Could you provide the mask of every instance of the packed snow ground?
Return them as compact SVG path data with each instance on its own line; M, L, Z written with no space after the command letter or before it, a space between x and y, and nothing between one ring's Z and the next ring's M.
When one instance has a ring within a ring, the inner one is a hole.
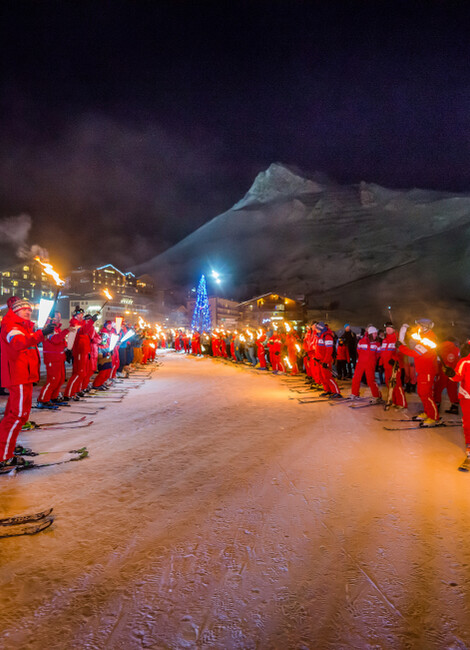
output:
M0 648L108 648L131 650L141 648L296 649L351 648L465 648L470 646L470 476L456 471L464 453L461 428L389 432L372 416L384 414L378 407L354 411L345 405L331 407L328 403L299 405L283 380L212 360L166 354L162 366L139 388L130 390L122 403L107 405L88 430L30 431L20 439L38 450L65 450L87 445L91 458L64 466L0 478L1 516L37 511L53 505L56 518L52 528L36 536L0 539ZM34 414L37 421L51 420L50 413Z

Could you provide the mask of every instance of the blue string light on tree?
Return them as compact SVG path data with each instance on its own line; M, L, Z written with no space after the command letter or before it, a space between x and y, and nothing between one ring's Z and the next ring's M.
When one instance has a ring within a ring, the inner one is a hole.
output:
M206 286L205 276L202 274L198 285L196 297L196 302L193 314L191 326L192 330L201 332L204 331L211 331L212 327L210 309Z

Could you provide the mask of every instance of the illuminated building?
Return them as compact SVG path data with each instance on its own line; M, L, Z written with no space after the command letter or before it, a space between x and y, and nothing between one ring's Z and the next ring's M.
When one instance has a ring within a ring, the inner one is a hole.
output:
M37 309L41 298L52 298L55 296L56 286L53 280L43 272L43 267L33 260L16 265L3 270L0 275L0 291L2 304L7 302L8 298L14 295L26 299L32 303L35 309Z
M122 316L131 322L141 316L146 319L153 310L153 299L155 292L155 284L150 276L136 277L132 272L123 272L110 263L93 269L84 269L80 268L72 271L66 282L66 296L60 302L59 308L63 311L66 317L72 314L77 304L88 313L96 313L107 303L103 309L103 320L112 319L118 316ZM103 289L108 289L114 297L108 302L103 294Z
M293 299L286 296L274 293L267 293L240 303L238 306L242 314L242 323L255 327L262 325L266 325L269 321L282 320L299 323L303 322L305 318L305 309L303 301Z

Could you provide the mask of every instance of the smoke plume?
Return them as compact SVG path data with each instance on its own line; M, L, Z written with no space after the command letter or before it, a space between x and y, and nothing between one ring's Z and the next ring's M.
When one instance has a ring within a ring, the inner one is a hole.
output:
M10 246L15 249L15 253L18 258L25 260L38 256L42 259L48 259L49 255L47 250L38 245L28 245L27 241L32 225L32 219L30 215L21 212L21 214L0 219L0 242L5 245Z

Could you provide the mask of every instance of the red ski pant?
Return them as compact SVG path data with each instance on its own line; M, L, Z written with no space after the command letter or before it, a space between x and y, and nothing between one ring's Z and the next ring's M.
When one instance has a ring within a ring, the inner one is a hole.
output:
M330 368L325 368L319 365L321 380L323 387L326 392L330 392L338 394L340 391L338 386L335 380L332 375Z
M94 388L98 388L102 386L109 378L110 377L112 372L112 368L107 368L109 369L100 370L94 380L93 385Z
M144 365L146 364L149 358L150 352L150 347L146 346L144 346L142 350L142 355L141 364Z
M88 367L87 371L84 375L81 382L81 387L79 390L83 391L88 388L89 385L91 381L91 377L92 377L95 371L90 364Z
M315 383L319 384L322 382L321 373L321 367L318 362L318 361L315 360L313 356L310 357L311 363L311 368L312 378Z
M261 368L265 369L267 367L266 364L266 360L264 348L263 346L257 346L258 360Z
M0 423L0 462L7 460L13 457L17 439L23 425L28 421L32 403L33 383L28 383L15 386L8 387L9 395L4 416Z
M272 369L273 372L284 372L284 367L281 360L280 353L271 353L270 357Z
M363 362L359 359L356 365L352 381L352 387L351 391L352 395L359 396L360 386L361 380L364 373L366 374L367 383L374 398L382 397L375 380L375 363L367 363Z
M60 392L61 387L65 381L65 369L63 360L55 362L51 361L46 363L46 371L47 377L46 382L38 398L38 401L43 402L48 402L52 399L56 399Z
M442 397L442 393L446 388L449 399L452 404L456 404L459 400L458 393L458 383L452 381L442 372L436 379L434 386L434 399L436 403L441 403Z
M439 415L438 410L433 398L433 394L434 376L432 375L426 374L424 375L418 375L417 384L417 393L422 402L424 410L428 418L435 420L439 419Z
M64 395L67 397L71 397L80 391L87 387L90 378L92 373L89 362L88 355L85 353L79 353L74 361L72 374L68 381Z
M460 396L460 405L462 413L463 426L463 430L465 438L466 445L470 447L470 399Z
M311 368L311 361L308 356L304 356L303 359L304 368L307 376L311 378L312 377Z
M392 404L402 407L407 407L407 402L405 394L403 388L401 374L401 368L398 368L396 376L396 383L392 393ZM386 385L388 386L393 372L393 366L385 362L384 368L385 380Z

